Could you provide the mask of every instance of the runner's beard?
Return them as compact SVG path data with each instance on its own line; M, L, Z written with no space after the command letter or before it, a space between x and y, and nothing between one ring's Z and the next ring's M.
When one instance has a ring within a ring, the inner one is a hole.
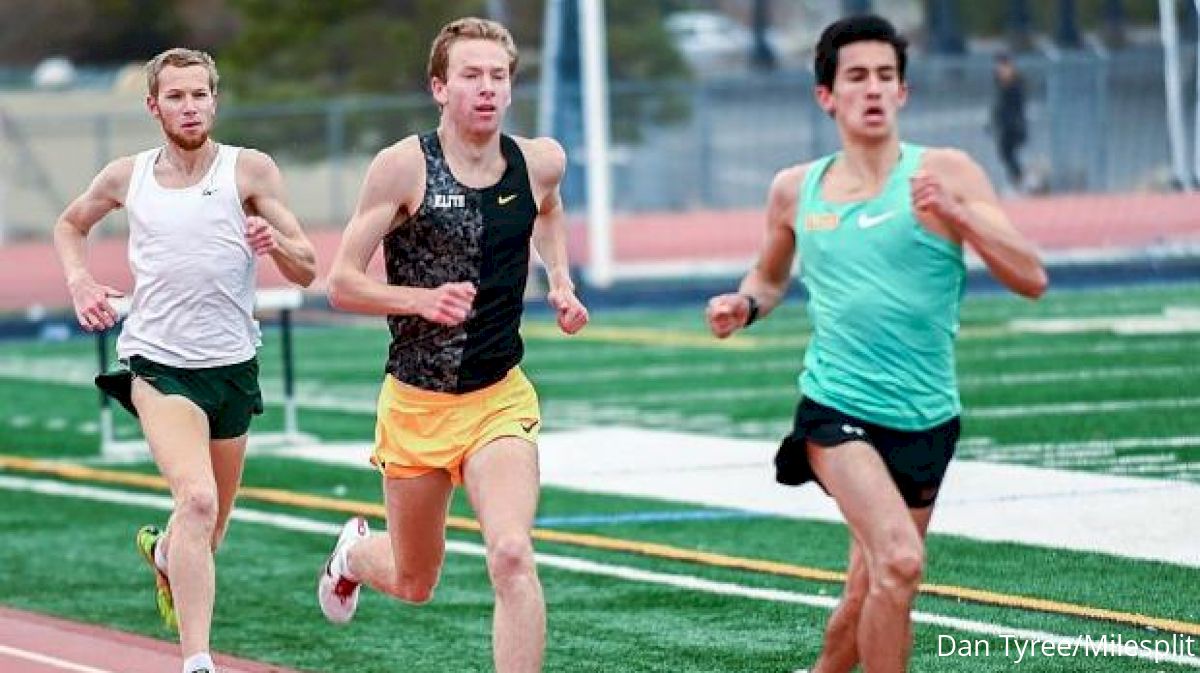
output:
M186 151L194 151L202 147L208 141L209 135L207 132L197 137L188 137L183 135L165 131L168 138L173 144Z

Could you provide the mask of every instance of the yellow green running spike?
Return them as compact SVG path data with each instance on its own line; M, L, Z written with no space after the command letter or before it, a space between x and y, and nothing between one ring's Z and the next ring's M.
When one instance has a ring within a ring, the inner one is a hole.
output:
M167 576L157 568L154 559L155 546L163 534L158 528L152 525L144 525L138 531L136 537L136 545L139 553L154 573L156 585L155 595L157 608L164 625L167 629L177 632L179 627L170 586Z

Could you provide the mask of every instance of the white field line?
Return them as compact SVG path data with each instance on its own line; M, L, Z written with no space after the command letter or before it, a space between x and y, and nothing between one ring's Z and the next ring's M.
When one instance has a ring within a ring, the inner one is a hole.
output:
M1200 436L1172 436L1170 437L1134 437L1115 439L1057 442L1049 443L1041 442L1017 444L996 445L990 441L977 441L969 445L960 443L960 446L971 452L973 456L993 451L1001 451L1006 455L1049 455L1068 454L1073 455L1097 453L1102 454L1109 454L1116 450L1144 448L1187 448L1200 446Z
M1037 317L1074 317L1091 314L1123 314L1151 313L1163 310L1165 304L1179 304L1186 296L1192 296L1189 292L1180 291L1172 297L1152 296L1137 296L1129 297L1119 292L1087 292L1091 296L1074 297L1068 302L1047 303L1036 308ZM1007 302L998 302L990 306L968 302L964 310L964 316L976 321L995 322L1012 319L1014 313L1012 304Z
M1200 407L1200 397L1185 397L1181 398L1159 398L1068 403L978 407L966 410L965 415L969 417L992 419L1043 416L1087 415L1099 413L1114 413L1155 409L1178 410Z
M786 385L723 387L714 381L713 388L668 389L658 392L596 396L578 402L599 406L638 408L651 405L672 405L680 403L718 403L799 398L799 392L795 385ZM1067 415L1090 413L1100 411L1121 411L1160 408L1165 409L1188 408L1200 405L1200 398L1194 397L1160 398L1105 400L1071 403L1005 405L985 407L977 406L965 408L965 415L984 418L1026 416Z
M832 610L839 602L835 598L777 589L768 589L706 579L697 576L659 572L559 555L539 553L535 556L539 565L586 574L597 575L718 595L764 601L797 604ZM0 476L0 488L50 495L65 496L165 510L173 509L170 497L27 478ZM1000 638L1029 642L1042 642L1067 648L1084 646L1083 636L1070 637L1043 631L1017 628L925 612L913 611L912 616L914 622ZM340 532L341 525L290 515L271 513L240 507L234 511L233 518L287 530L335 536ZM1200 658L1196 657L1126 648L1106 641L1102 647L1094 640L1091 645L1107 656L1119 656L1200 668ZM448 540L447 550L458 554L484 556L485 548L480 544Z
M667 412L644 411L639 407L684 402L726 402L740 400L793 399L798 394L791 382L783 386L740 388L719 387L613 396L594 396L578 404L563 402L567 422L584 423L599 419L671 424L690 429L728 429L731 420L717 412L700 418L690 413L681 421ZM964 389L1110 380L1196 378L1198 367L1149 366L1145 367L1114 367L1077 370L1056 370L963 376L961 384ZM674 377L717 376L731 372L727 363L695 363L621 367L539 371L531 374L538 383L595 383L620 380L666 380ZM34 358L0 356L0 377L90 386L94 371L90 362L76 358ZM301 382L296 400L302 408L362 414L375 413L377 388L374 384L340 384ZM1190 408L1194 401L1126 400L1058 405L1032 405L967 409L968 417L999 418L1152 408ZM1177 340L1172 342L1132 343L1120 340L1077 348L1061 349L1061 353L1115 354L1134 351L1157 352L1195 348L1196 340ZM798 356L743 362L739 371L798 370ZM990 360L1025 357L1043 357L1055 350L1042 347L1024 347L979 354ZM265 397L272 402L281 398L281 381L272 378L263 381ZM750 422L754 427L731 429L738 434L754 434L762 422Z
M0 645L0 655L8 655L12 657L50 666L54 668L77 673L115 673L106 669L101 669L76 663L30 651L4 645Z
M750 373L798 373L801 368L801 355L797 354L791 357L778 357L670 364L648 364L632 361L623 365L600 367L581 367L531 371L527 372L535 384L564 384L639 381L663 381L675 379L690 379ZM988 375L966 375L959 380L963 387L977 387L1138 378L1170 378L1193 377L1200 373L1200 367L1166 366L1088 368L1084 369L1030 371ZM977 361L994 361L1002 358L980 356ZM1191 347L1200 347L1199 341Z
M1131 337L1109 337L1099 335L1087 343L1056 344L1043 342L1033 345L999 347L959 346L957 359L958 363L971 362L987 362L1067 356L1104 355L1117 355L1139 353L1172 353L1181 351L1194 352L1197 347L1198 339L1156 338L1148 340Z
M1057 344L1051 343L995 348L966 343L959 344L958 363L984 362L1090 355L1114 355L1141 353L1168 353L1196 350L1200 338L1158 338L1147 341L1134 338L1097 335L1097 339L1086 344ZM574 347L544 351L530 358L526 366L542 381L557 383L559 376L567 382L595 380L601 381L643 368L634 363L628 366L618 363L608 366L586 366L592 361L628 358L631 348L596 345L585 348ZM9 355L0 357L0 378L41 381L74 385L91 385L96 372L93 356L51 357ZM665 352L670 349L638 347L637 354L657 353L665 362L647 366L663 378L695 372L723 372L720 363L705 364L697 362L695 353ZM739 358L742 366L757 369L788 368L799 370L802 354L798 348L793 355L766 358L755 356ZM564 371L552 365L559 363L567 365ZM272 379L265 379L263 384L272 385ZM302 393L306 383L301 382Z

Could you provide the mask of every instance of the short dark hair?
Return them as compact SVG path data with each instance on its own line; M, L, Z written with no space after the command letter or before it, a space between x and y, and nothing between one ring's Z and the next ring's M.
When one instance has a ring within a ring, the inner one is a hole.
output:
M814 68L817 84L832 89L837 71L839 49L847 45L865 41L878 41L890 44L895 50L900 81L905 81L908 42L903 36L899 35L892 23L878 15L869 14L846 17L826 26L819 39L814 56Z

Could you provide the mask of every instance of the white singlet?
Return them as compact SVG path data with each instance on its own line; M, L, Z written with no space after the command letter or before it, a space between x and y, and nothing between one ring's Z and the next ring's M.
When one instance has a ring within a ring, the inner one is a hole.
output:
M253 316L257 259L245 238L246 219L236 182L236 165L240 148L218 145L218 154L207 174L194 186L176 189L163 188L154 177L154 166L163 148L138 153L125 202L129 221L129 262L136 282L130 311L117 342L118 357L125 359L137 354L163 365L185 368L215 367L243 362L252 358L261 342L259 327Z

